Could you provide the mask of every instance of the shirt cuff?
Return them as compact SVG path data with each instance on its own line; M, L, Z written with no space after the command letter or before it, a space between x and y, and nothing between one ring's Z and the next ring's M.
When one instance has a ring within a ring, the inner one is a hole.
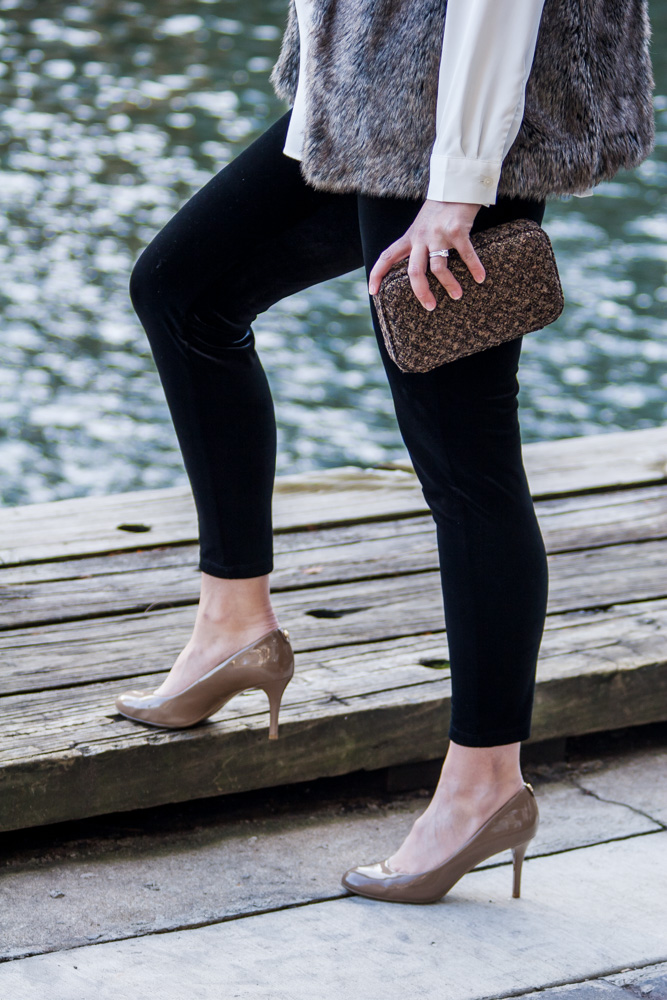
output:
M497 189L500 177L502 162L465 157L450 156L439 154L432 154L430 160L430 169L429 184L426 197L431 200L471 203L487 206L495 203Z

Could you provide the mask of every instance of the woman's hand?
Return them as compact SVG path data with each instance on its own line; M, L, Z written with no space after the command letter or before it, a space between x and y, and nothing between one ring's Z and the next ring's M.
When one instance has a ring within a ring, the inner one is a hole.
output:
M379 288L383 277L394 263L409 256L408 274L415 295L426 309L433 310L436 305L436 300L429 287L426 272L429 267L452 298L457 300L462 294L461 286L447 266L447 258L441 256L429 258L429 251L455 248L477 282L481 283L485 277L485 271L470 241L469 234L475 217L482 205L426 200L406 234L381 253L369 275L369 294L374 295Z

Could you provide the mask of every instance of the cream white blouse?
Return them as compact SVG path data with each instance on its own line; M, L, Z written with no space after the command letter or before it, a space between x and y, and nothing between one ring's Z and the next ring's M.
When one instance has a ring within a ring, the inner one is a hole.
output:
M440 65L436 115L436 135L430 159L428 199L486 205L495 204L502 162L518 133L523 115L526 84L532 65L544 0L448 0ZM295 0L300 36L300 64L298 84L283 152L290 157L301 159L306 106L305 71L310 29L310 0ZM577 197L592 195L594 189L590 188Z

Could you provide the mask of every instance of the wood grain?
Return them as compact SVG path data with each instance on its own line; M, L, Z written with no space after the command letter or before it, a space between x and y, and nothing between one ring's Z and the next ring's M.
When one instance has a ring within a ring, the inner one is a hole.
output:
M197 537L195 510L189 486L71 499L45 503L3 509L0 521L0 562L5 565L97 553L195 541ZM274 498L274 527L277 533L315 525L340 524L419 514L427 511L420 486L408 462L396 462L393 468L364 469L349 467L277 477ZM525 461L534 497L551 497L638 485L653 485L667 482L667 428L607 434L525 445Z
M214 720L193 729L172 732L149 729L116 716L112 700L119 686L112 682L3 699L0 751L3 791L0 801L0 829L10 829L114 811L280 784L440 757L446 748L451 693L448 673L422 664L447 654L443 635L371 643L297 655L297 675L286 691L278 744L267 741L267 705L259 691L232 700ZM667 600L595 612L555 616L548 622L538 674L531 741L664 719L667 700Z
M181 732L155 730L126 721L115 712L114 695L128 686L157 686L191 633L199 589L194 511L189 489L180 488L37 504L3 511L0 521L2 603L0 613L0 831L44 823L437 758L446 748L451 691L434 525L416 479L409 470L345 468L282 478L276 486L274 604L281 623L289 628L297 656L297 674L284 697L279 744L267 741L267 702L262 692L248 692L233 699L212 722ZM667 719L667 428L527 446L526 458L550 562L549 610L538 670L531 740L549 739Z
M568 600L633 600L662 593L667 553L658 540L667 538L667 486L538 502L537 509L547 549L560 557L551 561L553 607L562 609ZM11 567L0 570L1 594L0 629L43 623L58 623L80 618L117 613L145 612L156 607L175 607L198 602L200 581L196 545L178 545ZM348 584L369 578L436 571L438 567L435 528L430 515L278 534L275 539L275 567L270 583L273 592L311 588L328 584ZM565 552L586 552L590 555L563 559ZM590 551L608 545L610 551L593 556ZM633 548L629 542L653 543L644 548ZM599 573L602 586L592 578Z

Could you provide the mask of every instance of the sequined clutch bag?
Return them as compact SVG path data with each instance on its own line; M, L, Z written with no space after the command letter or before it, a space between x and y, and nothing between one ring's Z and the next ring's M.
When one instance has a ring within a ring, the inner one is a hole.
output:
M470 240L486 272L485 280L478 285L455 249L451 249L446 262L462 288L462 298L454 301L432 272L427 271L427 278L437 303L435 310L427 311L415 296L407 272L408 258L395 263L385 275L373 299L388 353L401 370L407 372L426 372L441 365L545 327L557 319L564 307L564 297L552 245L545 230L533 220L521 218L471 234Z

